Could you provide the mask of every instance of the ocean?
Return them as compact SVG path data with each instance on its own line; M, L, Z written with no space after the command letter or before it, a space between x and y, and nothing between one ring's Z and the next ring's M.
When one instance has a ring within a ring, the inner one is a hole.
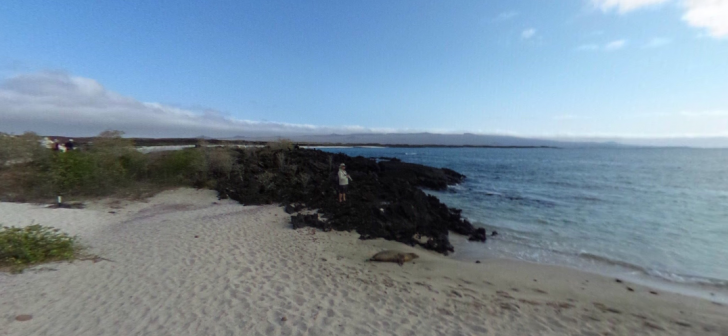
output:
M463 183L442 192L426 191L450 206L462 209L463 215L475 225L500 234L483 244L467 242L464 237L450 236L457 251L452 257L468 261L491 257L511 258L533 262L571 267L637 282L655 287L728 303L728 149L646 148L530 149L464 148L320 148L326 151L366 157L395 157L407 162L452 169L468 176Z

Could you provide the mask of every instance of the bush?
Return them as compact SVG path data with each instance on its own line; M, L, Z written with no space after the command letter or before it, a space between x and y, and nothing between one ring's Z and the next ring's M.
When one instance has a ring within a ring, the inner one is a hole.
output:
M134 174L143 174L145 169L145 163L139 152L135 148L132 140L122 138L123 132L111 130L108 130L101 133L95 138L90 147L89 153L95 162L97 185L101 186L104 191L108 190L120 185L124 185L129 183L133 177L129 169L134 170Z
M4 133L0 133L0 169L8 165L12 164L28 162L43 159L49 155L49 150L41 145L41 138L36 134L32 132L27 132L21 135L12 135Z
M294 145L292 141L288 139L280 139L277 141L273 142L269 142L267 145L269 148L275 151L278 150L284 150L289 151L293 149Z
M206 154L208 168L209 172L214 174L218 174L229 178L231 172L233 168L234 160L229 149L223 148L213 148L207 150L207 156Z
M276 175L270 171L266 171L261 174L257 175L256 177L260 185L264 187L266 190L274 188L275 185L274 182Z
M301 173L299 179L302 185L302 190L307 191L308 186L311 179L311 177L310 175L305 173Z
M42 201L60 195L71 197L100 196L155 186L160 189L172 186L212 187L217 178L234 176L243 182L243 169L236 163L237 157L230 149L208 147L204 141L200 141L200 147L168 152L144 154L137 151L132 140L123 138L123 132L110 130L103 132L93 139L82 149L65 152L56 152L40 145L40 138L31 132L20 136L13 136L0 133L0 199L4 200L27 201L31 200ZM243 157L252 160L257 160L256 150L246 149Z
M191 181L195 182L201 180L206 176L207 170L204 154L201 149L195 148L162 153L162 155L150 163L150 173L154 179L169 182Z
M276 158L278 163L279 169L281 172L284 171L286 163L286 158L284 153L282 152L280 152L276 154Z
M71 151L64 153L57 153L51 160L48 169L48 177L53 187L53 193L58 194L62 194L74 192L81 192L95 187L98 180L97 174L98 172L94 158L90 153L77 151Z
M66 152L53 152L48 160L36 162L39 169L39 180L49 182L50 190L45 191L51 195L64 194L93 195L104 195L112 192L119 187L127 185L137 178L146 176L147 162L146 158L134 148L132 141L120 137L124 133L117 131L104 131L90 145L88 151L75 150Z
M124 154L119 158L119 160L128 178L132 180L138 180L147 178L149 175L149 156L148 156L135 150Z
M59 232L59 229L38 225L32 225L24 228L8 227L0 227L0 267L7 268L17 272L22 271L22 269L31 265L46 262L66 260L71 260L75 258L80 250L75 237L71 237L64 233Z

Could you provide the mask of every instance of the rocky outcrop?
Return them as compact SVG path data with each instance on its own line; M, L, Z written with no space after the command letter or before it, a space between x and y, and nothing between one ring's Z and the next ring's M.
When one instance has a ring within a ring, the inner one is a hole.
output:
M433 196L425 194L420 188L443 190L449 185L461 182L466 177L452 170L435 168L393 160L377 160L305 149L277 150L264 148L239 150L235 172L217 178L216 188L221 198L230 198L245 204L259 204L282 203L287 205L286 212L294 213L300 210L300 203L311 209L318 209L324 220L315 215L292 215L291 222L294 228L308 226L326 230L342 230L359 232L361 239L382 238L424 247L445 254L454 250L448 239L449 231L470 236L476 233L475 240L484 242L484 232L477 230L466 220L461 217L460 210L449 208ZM338 203L336 174L339 163L345 163L352 179L345 203ZM299 204L299 209L293 208L292 203Z
M486 232L484 228L477 228L474 233L470 236L469 240L472 241L476 241L485 242L487 238L486 236Z

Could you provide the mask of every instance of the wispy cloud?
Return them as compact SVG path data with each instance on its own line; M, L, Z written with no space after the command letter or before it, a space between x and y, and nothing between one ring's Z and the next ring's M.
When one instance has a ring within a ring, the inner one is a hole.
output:
M622 49L626 46L628 42L624 38L619 40L612 41L602 45L592 43L588 44L584 44L577 47L576 50L581 51L614 51Z
M624 14L639 9L647 7L652 7L672 1L680 2L685 11L682 20L692 27L705 29L712 38L728 38L728 1L724 0L589 0L591 4L605 12L610 12L615 10L621 14Z
M672 39L657 37L659 38L654 38L649 41L643 45L643 48L650 49L662 47L666 46L672 43Z
M525 30L521 33L521 37L524 39L529 39L535 36L536 32L536 29L530 28Z
M684 5L686 8L686 12L683 16L682 19L692 26L700 28L705 28L712 37L719 38L728 38L728 1L722 0L685 0Z
M225 137L240 135L292 135L309 134L387 132L396 131L389 129L371 129L358 126L321 126L238 119L211 109L195 111L152 102L142 102L108 90L95 80L88 78L74 76L61 72L43 72L20 75L10 78L0 84L0 110L1 116L0 131L18 133L29 130L44 134L94 135L108 128L121 130L132 136L181 137L191 137L202 135Z
M201 135L224 138L238 135L251 136L277 135L282 136L367 133L410 133L436 130L379 128L370 128L358 126L324 126L248 120L231 116L208 108L183 108L152 102L143 102L107 89L95 80L59 72L41 72L20 75L0 81L0 132L18 133L29 130L45 135L60 135L91 136L107 129L118 129L130 136L175 137L193 137ZM672 125L648 134L695 134L701 136L728 135L728 110L721 106L715 109L674 111L668 114L658 113L643 116L643 120L630 120L623 125L626 134L636 133L644 134L655 125ZM562 120L564 125L579 124L580 134L585 134L596 117L565 113L551 118L555 120ZM533 136L533 133L520 133L521 136ZM640 127L631 127L640 121ZM546 130L543 132L554 132L559 130ZM438 130L444 134L449 130Z
M624 13L638 9L643 7L659 5L667 2L671 0L591 0L592 4L596 7L606 12L616 10L620 13Z
M609 51L614 51L622 49L626 46L627 42L626 40L622 39L620 40L616 40L608 43L604 46L604 50Z
M501 13L492 20L492 21L497 22L507 21L513 19L519 15L519 13L515 11L507 11Z

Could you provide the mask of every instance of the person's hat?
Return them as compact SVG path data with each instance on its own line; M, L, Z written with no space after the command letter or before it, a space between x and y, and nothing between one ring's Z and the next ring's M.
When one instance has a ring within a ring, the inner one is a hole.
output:
M345 167L345 165L346 164L342 163L341 162L340 167Z

